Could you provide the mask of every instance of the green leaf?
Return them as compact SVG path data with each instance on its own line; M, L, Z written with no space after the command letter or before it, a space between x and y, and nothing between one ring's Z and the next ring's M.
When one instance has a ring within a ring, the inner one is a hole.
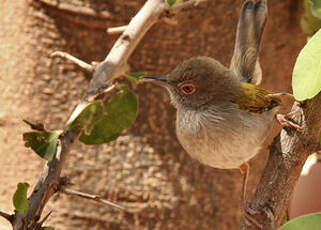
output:
M41 227L41 230L54 230L54 227L48 226L43 226L45 227Z
M312 98L318 94L321 90L321 30L319 30L309 41L301 51L296 61L293 72L292 78L292 82L293 94L297 101L301 101Z
M311 6L311 10L313 15L314 16L320 19L321 19L321 1L319 0L310 0L312 4Z
M134 82L135 83L136 83L141 79L139 78L143 76L146 75L146 72L140 71L142 72L135 72L125 73L125 77Z
M23 138L26 147L31 147L40 157L45 159L49 161L52 160L53 157L56 151L57 144L58 138L62 132L63 131L48 131L44 130L46 131L37 131L27 132L23 134Z
M169 6L173 6L175 4L176 0L166 0L166 1Z
M117 87L118 91L114 97L109 100L100 101L102 100L93 102L86 106L73 122L69 125L67 129L71 129L82 130L79 140L84 143L89 145L107 143L115 139L122 134L125 129L129 128L136 118L138 107L138 97L131 91L127 85L121 85Z
M122 134L123 131L129 127L135 120L138 108L138 97L131 91L127 85L119 85L117 88L117 93L111 98L102 100L98 100L88 104L71 123L67 128L67 130L82 130L79 140L84 143L89 145L107 143L115 139ZM140 77L142 74L139 74Z
M29 187L29 184L27 183L18 183L16 192L14 194L13 199L13 203L16 210L21 212L25 215L28 209L28 204L27 191Z
M304 32L309 36L311 36L317 31L321 28L320 8L320 0L303 0L303 5L304 11L303 15L301 19L301 26Z
M321 213L313 213L315 214L310 214L302 216L296 218L291 220L283 225L279 230L320 230L321 228Z
M81 130L88 135L89 135L97 122L103 118L103 112L102 103L104 103L100 100L98 100L88 104L67 128L67 130Z

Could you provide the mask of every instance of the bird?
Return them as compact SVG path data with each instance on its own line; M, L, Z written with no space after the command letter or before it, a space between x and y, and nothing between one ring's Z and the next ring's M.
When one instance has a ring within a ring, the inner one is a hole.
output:
M246 82L242 82L227 68L214 59L207 57L196 57L187 60L178 65L171 73L165 76L144 76L145 79L151 79L167 89L171 98L171 102L177 110L176 123L176 132L178 139L182 146L191 157L208 166L221 169L232 169L239 168L243 174L242 199L242 204L245 216L248 221L258 226L261 226L250 214L254 212L247 205L245 196L247 180L249 171L248 161L256 155L260 149L262 144L269 134L273 124L274 118L280 119L280 123L297 129L297 124L287 119L287 115L277 114L282 102L279 94Z
M248 161L256 155L271 131L275 118L284 126L295 128L300 128L291 118L292 114L277 114L282 103L282 96L292 96L287 93L275 93L271 90L265 89L257 85L260 81L262 72L259 64L258 53L267 13L266 0L253 1L247 0L243 4L237 28L235 48L230 67L226 67L216 60L210 57L201 56L188 59L177 65L175 69L168 74L159 76L147 75L141 77L146 81L155 83L167 89L171 102L177 111L176 122L176 135L181 145L190 156L203 164L214 168L225 169L240 169L243 176L241 202L243 212L246 222L261 228L263 227L253 216L256 212L247 205L246 196L246 187L249 170Z

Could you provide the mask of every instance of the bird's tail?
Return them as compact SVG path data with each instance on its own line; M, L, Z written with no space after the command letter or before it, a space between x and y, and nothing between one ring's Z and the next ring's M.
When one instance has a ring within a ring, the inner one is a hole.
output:
M251 0L247 0L243 5L237 28L235 45L234 52L230 65L230 69L239 77L241 81L250 83L258 85L261 81L261 67L260 67L258 54L262 35L267 17L267 4L266 0L260 0L255 3Z

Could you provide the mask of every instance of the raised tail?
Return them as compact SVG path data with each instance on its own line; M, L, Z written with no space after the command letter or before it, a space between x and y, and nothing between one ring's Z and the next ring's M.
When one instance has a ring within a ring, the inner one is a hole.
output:
M234 52L230 65L230 69L239 77L241 81L250 83L258 85L261 81L261 76L262 74L258 56L261 39L265 25L267 17L267 4L266 0L260 0L255 3L251 0L248 0L243 4L237 28L235 45Z

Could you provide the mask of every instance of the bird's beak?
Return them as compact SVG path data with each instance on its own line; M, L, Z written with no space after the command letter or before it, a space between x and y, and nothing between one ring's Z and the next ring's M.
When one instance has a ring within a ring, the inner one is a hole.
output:
M168 87L169 86L168 77L169 76L156 76L150 75L146 75L141 77L143 79L147 79L144 81L148 82L152 82L159 85L164 87Z

